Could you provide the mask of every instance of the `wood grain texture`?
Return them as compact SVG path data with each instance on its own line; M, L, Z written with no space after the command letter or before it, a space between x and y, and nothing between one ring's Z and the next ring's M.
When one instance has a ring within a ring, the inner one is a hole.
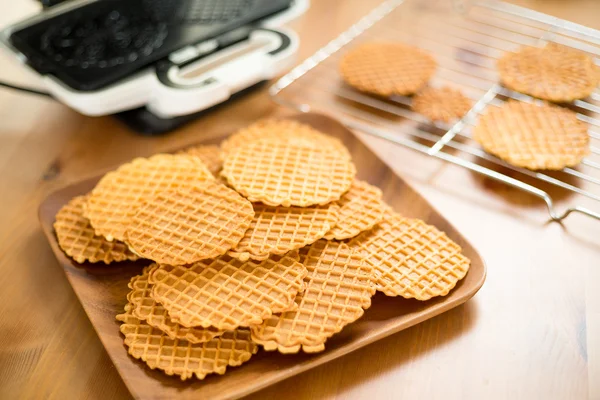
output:
M66 187L50 195L40 206L39 215L42 226L56 256L65 270L67 277L121 376L135 398L143 399L194 398L235 398L245 395L341 356L456 307L468 300L478 291L485 279L485 267L483 261L471 245L416 192L399 177L348 130L330 118L316 114L304 114L293 118L311 125L316 129L338 138L348 147L358 170L357 177L383 189L383 199L397 211L404 215L420 218L444 231L463 248L463 252L471 261L471 266L467 275L448 295L425 302L388 297L378 294L364 316L327 341L325 352L313 355L283 355L276 353L261 352L240 368L230 368L224 376L211 376L202 381L181 382L177 377L168 377L159 371L153 371L128 356L124 348L115 315L122 312L128 291L127 283L149 262L125 263L104 267L93 264L79 265L71 260L60 250L52 226L56 214L72 197L88 193L103 174Z
M538 199L444 163L366 136L367 144L397 172L419 190L483 255L489 268L485 286L471 301L439 316L255 394L252 399L278 399L283 392L296 399L332 398L355 399L371 398L518 399L600 399L600 224L576 215L562 224L546 224L546 210ZM290 111L276 107L262 88L165 137L147 138L134 134L110 118L86 118L53 101L0 89L0 399L127 399L131 397L103 347L41 232L36 214L39 203L53 190L139 155L145 155L220 135L266 116L284 115ZM381 1L377 0L315 0L307 15L291 25L301 36L300 60L307 57ZM516 0L512 2L599 29L600 2L593 0ZM36 2L30 0L1 0L0 26L36 11ZM2 80L34 85L33 75L1 53Z

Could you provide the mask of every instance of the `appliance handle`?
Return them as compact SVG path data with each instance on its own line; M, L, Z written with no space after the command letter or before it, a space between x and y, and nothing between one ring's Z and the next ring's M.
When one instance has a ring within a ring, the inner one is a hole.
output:
M270 79L293 65L298 46L298 40L294 32L281 29L270 29L258 27L250 29L246 40L233 41L228 47L215 49L210 53L176 64L170 60L157 67L156 74L159 84L147 106L150 111L161 117L166 118L189 114L225 101L233 94L262 81Z

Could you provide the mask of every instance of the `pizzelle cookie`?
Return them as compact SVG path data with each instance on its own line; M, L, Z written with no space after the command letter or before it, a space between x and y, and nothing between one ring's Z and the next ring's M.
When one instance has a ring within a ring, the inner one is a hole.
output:
M292 206L307 207L313 205L322 205L339 199L350 187L356 173L355 165L344 155L334 152L329 148L310 145L302 141L291 140L285 141L274 139L263 139L237 148L227 154L221 174L227 178L229 184L252 202L259 202L274 206L281 205L287 207Z
M200 159L207 167L210 172L216 177L220 171L222 167L222 160L220 156L220 147L215 145L197 145L199 146L194 146L181 150L176 154L180 154L194 156Z
M256 203L254 207L255 214L249 229L245 232L244 236L234 249L230 250L228 254L243 261L250 259L263 260L267 258L272 254L284 254L290 251L298 249L310 244L323 237L337 223L340 207L334 203L323 206L318 206L302 208L298 207L286 207L272 206Z
M295 353L301 350L308 353L323 351L328 338L342 330L344 326L355 321L364 314L364 310L370 307L372 294L376 293L371 280L372 266L364 261L362 254L354 253L345 243L320 240L309 247L306 255L302 261L308 270L308 274L305 279L307 289L296 297L297 309L269 317L261 324L251 326L252 340L260 344L267 350L278 350L282 353Z
M450 122L461 118L471 109L473 102L460 91L447 86L439 88L430 87L426 88L414 96L412 100L412 109L433 121Z
M230 330L255 324L259 324L273 313L282 312L293 308L295 295L304 289L303 279L307 272L305 267L298 262L298 252L282 256L273 256L261 262L250 261L242 262L226 255L215 259L198 262L189 266L178 267L162 264L151 273L149 281L153 285L152 297L165 307L173 321L187 327L214 327L220 330Z
M175 191L161 192L142 203L130 220L126 233L126 241L136 254L160 263L175 265L189 264L203 259L212 258L224 254L240 241L251 222L254 215L252 204L233 190L214 181L209 181Z
M83 206L87 200L86 196L78 196L73 198L65 205L60 210L56 215L56 219L53 226L58 240L58 244L65 253L79 263L83 263L87 261L92 263L101 262L108 264L127 260L134 261L138 259L138 256L132 253L124 243L116 241L109 242L104 237L96 235L88 219L83 216Z
M258 140L265 139L290 140L291 139L303 140L307 143L319 147L326 146L330 147L336 152L350 159L350 155L347 149L340 140L316 130L310 125L291 120L281 119L265 119L257 122L247 127L241 129L222 142L221 147L221 157L225 158L227 154L237 148Z
M212 373L223 375L229 366L238 366L247 361L257 352L258 348L252 341L248 330L242 329L226 332L222 335L203 343L195 344L184 340L172 339L160 330L152 327L131 314L131 305L127 304L124 314L117 315L116 319L121 322L120 331L125 337L124 343L128 347L130 355L145 362L150 368L163 370L167 375L179 375L182 381L195 376L201 380Z
M117 170L107 173L98 183L89 196L84 209L84 214L90 221L97 235L103 236L109 240L116 240L125 241L125 232L132 212L138 206L140 202L162 191L171 190L187 185L191 182L200 182L214 180L214 178L203 163L196 157L185 155L158 154L148 158L138 158L128 163L121 165Z
M471 261L461 253L462 249L444 233L418 219L405 218L388 208L384 218L375 228L358 236L348 243L351 248L363 251L368 262L373 265L376 288L388 296L399 296L425 301L437 296L445 296L466 275Z
M578 165L589 152L589 137L587 124L579 120L576 113L568 109L546 103L540 105L510 100L499 107L490 107L487 112L481 116L473 131L473 138L488 152L513 165L534 170L541 169L559 170L565 167Z
M323 237L329 240L342 240L351 238L359 234L363 231L370 229L383 219L384 206L381 190L363 181L355 180L352 185L349 191L344 194L338 202L340 208L340 215L337 224Z
M151 286L148 281L150 271L159 266L154 264L145 268L141 275L133 277L128 285L131 290L127 297L132 307L131 312L133 316L142 320L152 327L160 329L172 339L186 340L192 343L203 343L223 334L226 331L221 331L214 328L187 328L173 322L169 316L166 309L152 298L151 293Z
M343 79L350 85L359 90L383 96L400 95L412 95L425 86L436 71L436 63L432 56L418 48L401 43L366 43L354 48L344 55L340 64L340 72Z
M554 43L549 43L544 48L530 47L525 47L514 53L508 53L499 59L497 66L502 84L510 89L542 99L554 102L569 102L587 97L593 92L600 82L600 68L595 64L593 59L584 52Z

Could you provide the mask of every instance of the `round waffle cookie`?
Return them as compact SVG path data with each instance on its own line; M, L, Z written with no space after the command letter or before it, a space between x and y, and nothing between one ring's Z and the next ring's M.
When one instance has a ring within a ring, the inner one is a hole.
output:
M227 154L221 174L227 178L229 184L252 202L261 202L268 205L296 206L303 207L326 204L339 199L350 187L356 173L355 165L345 156L332 151L327 147L321 147L294 140L284 141L273 139L263 139L238 148Z
M306 268L298 262L298 252L283 256L274 256L261 262L250 261L242 262L228 256L202 261L189 266L178 267L167 265L161 265L150 274L150 283L153 284L152 297L165 307L173 321L187 327L214 327L220 330L230 330L255 324L259 324L273 313L286 311L294 307L294 299L297 293L304 289L303 279L306 274Z
M225 158L227 154L237 148L258 140L265 139L277 139L281 140L298 139L318 147L329 146L341 155L351 158L347 149L340 140L323 133L306 124L291 120L265 119L267 120L261 120L249 126L238 131L222 142L221 147L221 157Z
M263 260L268 258L270 254L284 254L292 250L298 249L310 244L321 238L337 223L340 207L334 203L323 206L317 206L304 208L296 207L289 207L269 206L258 203L254 205L255 215L249 228L242 239L234 249L230 250L228 254L243 261L250 259Z
M258 346L251 341L250 332L242 329L226 332L222 335L206 342L197 344L178 339L172 339L160 330L152 327L131 314L131 304L125 307L126 312L117 316L117 320L122 322L120 330L125 337L124 343L129 349L129 354L135 358L144 361L150 368L163 370L167 375L179 375L181 379L185 380L194 376L201 380L210 374L224 374L228 366L238 366L247 361L257 352Z
M210 172L215 176L219 173L222 167L222 160L220 156L220 147L215 145L200 145L187 148L176 153L179 154L194 156L200 159L207 167Z
M108 173L100 180L89 196L83 213L90 221L97 235L102 235L110 241L114 239L124 241L125 233L132 211L138 206L140 202L162 191L175 189L193 182L200 182L214 179L204 164L196 157L185 155L177 155L160 154L147 158L138 158L128 163L124 164L116 170Z
M104 237L96 235L88 219L83 216L83 206L86 201L86 196L80 196L72 198L66 205L64 205L56 215L54 226L59 245L65 253L79 263L83 263L87 261L92 263L101 262L108 264L127 260L134 261L138 259L138 256L132 253L124 243L116 241L109 242Z
M133 316L142 320L152 327L157 328L165 333L172 339L186 340L192 343L203 343L223 334L226 331L221 331L214 328L187 328L173 322L168 315L167 310L160 304L153 299L151 295L151 286L148 281L149 273L153 268L157 268L157 263L145 268L142 274L132 278L128 286L131 290L127 297L130 303L132 308L131 312Z
M130 220L126 233L126 241L136 254L160 263L175 265L189 264L203 259L212 258L224 254L239 242L250 225L254 214L252 204L233 190L221 184L211 181L175 191L161 192L141 204Z
M587 97L593 92L600 82L600 68L596 66L593 59L584 52L554 43L549 43L543 48L525 47L514 53L506 53L498 62L498 69L503 85L510 89L542 99L557 102L569 102Z
M528 168L534 170L540 169L559 170L565 167L577 165L589 152L589 139L587 124L579 120L575 112L561 107L545 103L541 105L510 100L499 107L491 107L479 120L473 131L473 138L488 152L516 166Z
M445 296L466 274L471 263L461 252L461 248L444 233L418 219L406 219L388 208L383 220L375 228L358 236L349 243L350 248L362 250L366 254L368 262L374 266L376 288L388 296L400 296L424 301L436 296Z
M413 97L412 102L412 109L433 121L450 122L463 117L471 108L473 104L471 100L458 90L448 87L436 88L428 87Z
M340 72L343 79L350 85L359 90L383 96L400 95L412 95L426 85L435 72L436 68L436 63L433 57L418 48L401 43L367 43L350 50L342 59L340 66Z
M339 219L336 225L323 237L329 240L342 240L351 238L366 230L370 229L382 220L383 217L384 207L381 190L363 181L355 180L349 191L344 194L338 202L341 208Z
M371 281L372 267L364 261L361 254L355 253L344 243L321 240L311 245L302 261L308 270L308 274L305 279L306 287L305 291L296 297L297 309L272 316L259 325L251 325L252 340L270 351L278 350L282 353L297 353L301 348L308 353L323 351L328 338L341 331L344 326L357 320L371 304L371 298L375 291Z

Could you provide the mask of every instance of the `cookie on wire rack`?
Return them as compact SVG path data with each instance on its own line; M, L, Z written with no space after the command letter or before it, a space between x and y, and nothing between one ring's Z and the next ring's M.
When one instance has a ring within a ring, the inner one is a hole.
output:
M252 342L249 330L241 329L226 332L222 335L206 342L195 344L181 339L172 339L160 330L149 325L131 314L131 307L129 303L125 308L125 313L117 315L116 319L121 322L120 331L125 337L124 341L130 355L145 362L150 368L163 370L168 376L177 375L183 380L194 377L201 380L210 374L224 374L229 366L238 366L249 360L258 351L258 346Z
M382 96L401 95L411 95L417 92L427 84L435 72L437 65L433 57L420 49L403 43L366 43L352 49L344 55L340 64L340 72L344 81L358 90Z
M258 140L265 139L276 139L280 140L299 139L318 147L326 146L331 148L336 152L345 156L349 159L351 158L347 149L340 140L317 130L308 124L304 124L294 120L278 119L264 119L239 130L221 143L221 157L225 158L227 154L237 148Z
M151 296L151 286L149 283L149 274L153 269L158 267L156 263L144 268L142 275L137 275L130 280L128 286L131 290L126 297L131 305L131 312L133 316L142 320L152 327L159 329L172 339L186 340L192 343L203 343L223 334L225 331L214 329L216 328L187 328L173 322L169 316L167 310Z
M88 219L83 216L83 206L87 200L87 196L78 196L73 198L65 205L60 210L56 215L53 227L57 236L59 247L70 257L79 263L89 262L93 263L102 262L106 264L128 260L133 261L137 260L139 257L130 251L124 243L117 241L108 241L102 236L96 235Z
M579 120L576 113L568 109L547 103L539 104L531 104L510 99L499 107L491 107L479 119L473 130L473 138L488 152L515 166L536 170L544 169L557 170L577 165L590 152L589 143L588 125L584 122Z
M470 260L462 254L462 249L444 233L421 220L402 217L388 207L382 221L375 228L356 237L348 243L351 248L364 252L367 261L373 266L376 288L388 296L399 296L425 301L437 296L446 296L466 274L470 266Z
M241 240L249 226L254 215L252 204L233 190L214 181L194 185L175 191L165 191L149 198L141 204L131 218L126 231L126 241L135 253L156 262L177 265L189 264L204 259L212 258L224 254Z
M365 309L369 308L375 289L372 285L372 266L364 261L362 254L353 252L345 243L321 240L306 248L302 261L308 270L308 274L305 279L307 289L296 297L297 309L271 316L261 324L251 326L252 340L270 351L277 350L282 353L298 353L301 348L304 352L311 353L323 351L328 338L342 330L344 326L355 321L363 315Z
M459 90L446 86L440 88L428 87L421 91L413 97L411 106L414 111L423 115L433 121L439 121L448 123L462 118L473 106L473 102Z
M125 241L125 233L132 211L144 200L162 191L175 189L192 183L215 180L205 165L196 157L185 155L158 154L148 158L137 158L130 162L122 165L117 170L106 173L89 195L84 210L84 214L89 220L97 235L105 236L108 241L115 240Z
M343 240L351 238L366 230L370 229L382 220L384 211L384 204L382 200L382 194L381 190L363 181L355 180L352 185L349 191L344 194L338 202L340 209L340 215L336 225L323 237L329 240Z
M327 146L318 147L303 141L294 140L262 139L234 149L227 154L221 174L226 177L229 184L241 194L253 202L260 202L273 206L281 205L287 207L293 206L306 207L314 205L323 205L337 200L350 188L356 173L355 165L344 155L333 151Z
M249 228L240 242L228 254L243 261L250 259L261 260L268 258L271 254L280 255L306 246L323 237L337 222L340 208L335 202L324 206L302 207L288 207L272 206L256 203L254 207L255 215Z
M499 59L497 65L502 84L510 89L542 99L554 102L569 102L589 96L600 83L600 67L596 65L592 57L581 51L554 43L549 43L544 48L532 47L524 47L513 53L507 53Z
M213 327L220 330L231 330L260 323L272 314L285 311L293 308L295 295L304 289L303 279L307 272L305 267L298 260L298 252L293 252L283 256L273 256L266 260L259 262L250 260L245 262L226 256L202 261L186 266L161 265L151 272L149 282L153 285L152 297L166 308L172 321L187 327Z

